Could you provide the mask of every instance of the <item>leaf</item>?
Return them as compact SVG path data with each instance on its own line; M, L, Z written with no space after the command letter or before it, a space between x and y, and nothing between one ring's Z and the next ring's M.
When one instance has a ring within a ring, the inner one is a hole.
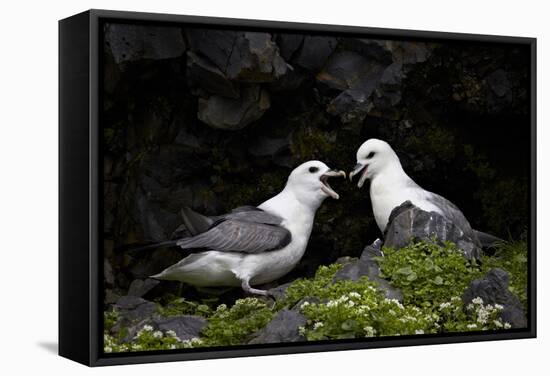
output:
M413 281L417 279L417 274L414 272L413 272L409 274L406 279L409 281Z
M350 331L354 330L357 326L357 322L354 320L347 320L342 323L341 328L345 331Z
M411 266L405 266L407 267L403 267L397 270L397 273L401 274L408 275L412 273L413 273Z
M437 285L442 285L444 281L443 280L441 276L436 276L433 282Z

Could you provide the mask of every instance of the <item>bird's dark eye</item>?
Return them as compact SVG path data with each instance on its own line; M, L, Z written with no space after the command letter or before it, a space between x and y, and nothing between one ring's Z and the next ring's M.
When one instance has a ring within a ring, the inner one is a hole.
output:
M309 170L310 173L314 173L318 171L320 169L317 167L310 167Z
M370 152L367 156L366 158L369 159L373 157L376 153L374 152Z

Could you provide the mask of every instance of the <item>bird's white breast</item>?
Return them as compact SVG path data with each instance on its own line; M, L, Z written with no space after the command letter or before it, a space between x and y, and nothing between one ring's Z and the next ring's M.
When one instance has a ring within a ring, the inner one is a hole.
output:
M398 182L381 179L374 179L371 184L370 190L370 194L374 217L379 229L384 233L391 213L393 209L405 202L409 201L416 206L425 211L431 211L440 212L440 209L427 200L428 192L417 186L412 186L406 181Z

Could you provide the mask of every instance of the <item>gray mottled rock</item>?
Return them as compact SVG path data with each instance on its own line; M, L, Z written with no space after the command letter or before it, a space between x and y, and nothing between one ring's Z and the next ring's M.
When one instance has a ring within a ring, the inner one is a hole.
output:
M370 93L380 78L385 66L374 60L366 58L354 52L344 50L333 54L329 59L321 71L317 76L317 80L325 84L334 89L343 90L357 87L361 84L363 88L366 84L361 81L372 81L370 87Z
M283 58L279 55L278 46L272 41L270 33L245 32L243 35L238 37L231 55L230 56L226 72L229 78L240 81L253 83L270 82L280 77L286 73L287 69L287 65Z
M142 297L148 292L160 283L160 281L151 278L143 279L138 279L134 280L130 285L127 295L130 296Z
M235 41L239 34L236 31L224 30L202 29L196 28L186 29L187 38L190 44L190 48L199 53L207 58L223 72L225 72L227 67L228 59L232 52Z
M384 293L386 298L391 299L403 300L403 295L401 291L395 288L387 281L379 277L380 273L380 268L374 257L382 257L383 255L379 248L379 242L376 242L371 245L365 247L359 260L346 264L337 272L334 278L334 281L343 280L349 280L356 281L362 277L366 276L370 280L376 283L379 290Z
M207 323L205 318L200 316L188 315L183 315L166 318L155 318L153 321L154 325L160 330L165 331L171 330L175 332L178 337L182 340L190 340L188 339L199 337L200 333Z
M294 54L301 46L305 36L298 34L289 34L283 33L285 34L278 34L276 37L276 41L279 47L280 53L282 57L288 61L292 58Z
M343 90L340 94L329 103L327 110L330 113L341 117L342 122L347 123L353 121L362 121L367 114L372 104L370 98L383 76L386 66L378 61L373 59L368 59L357 53L349 51L342 51L333 54L321 72L317 75L317 79L334 89Z
M240 32L194 29L187 32L191 47L196 53L206 57L228 78L232 80L251 83L270 82L282 76L287 72L288 66L279 53L278 46L274 43L270 34L254 32Z
M358 38L342 38L339 43L347 50L355 52L369 59L373 59L386 65L390 64L393 60L392 53L388 46L392 41Z
M336 47L338 43L336 39L337 38L320 36L305 36L301 48L296 54L296 56L293 61L298 65L308 70L317 71L323 66Z
M270 106L269 94L258 86L253 86L242 89L240 99L233 99L215 95L205 99L199 99L198 114L199 120L214 128L229 130L238 130L243 128L260 118Z
M470 285L465 292L462 298L465 305L470 303L474 298L479 297L483 299L484 304L499 304L504 307L501 313L502 322L507 322L511 324L512 328L523 328L527 327L527 319L521 303L517 297L508 290L509 280L509 276L507 272L501 269L496 268L490 270L484 277L472 281Z
M132 321L140 321L149 317L156 311L157 304L135 296L123 296L119 298L114 306L119 313L122 318Z
M270 288L268 291L271 296L277 300L283 299L285 296L286 291L288 287L292 284L292 282L288 282L288 283L283 284L273 288Z
M191 51L187 51L187 76L190 87L197 87L203 89L212 94L218 94L225 97L234 98L238 98L239 94L238 87L229 80L219 68L209 61L199 56Z
M186 47L180 28L169 26L135 25L125 24L107 24L105 34L105 43L110 49L116 64L143 59L153 59L157 60L162 59L177 58L184 54Z
M305 338L299 334L299 327L305 326L307 321L305 317L297 311L291 310L282 310L276 314L273 318L264 328L257 332L254 338L248 343L252 344L273 343L305 341Z
M435 212L427 212L413 205L409 200L392 210L384 235L384 246L396 249L405 247L413 241L437 239L438 244L442 244L447 241L449 241L455 244L464 251L465 256L469 259L474 258L479 258L481 254L481 250L479 242L473 232L471 238L465 230L459 228L451 221L442 215Z

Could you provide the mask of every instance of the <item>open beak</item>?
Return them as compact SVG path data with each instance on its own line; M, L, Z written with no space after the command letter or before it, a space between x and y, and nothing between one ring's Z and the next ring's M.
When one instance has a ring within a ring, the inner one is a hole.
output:
M350 183L352 180L353 182L353 177L356 175L360 174L362 171L362 173L357 185L359 189L363 186L367 178L367 175L368 165L366 164L357 163L354 168L349 174Z
M321 174L320 180L322 184L321 190L325 193L331 197L335 199L339 199L339 194L335 192L329 184L328 182L329 178L334 177L341 177L346 178L346 174L344 171L338 170L328 170L327 172L322 175Z

